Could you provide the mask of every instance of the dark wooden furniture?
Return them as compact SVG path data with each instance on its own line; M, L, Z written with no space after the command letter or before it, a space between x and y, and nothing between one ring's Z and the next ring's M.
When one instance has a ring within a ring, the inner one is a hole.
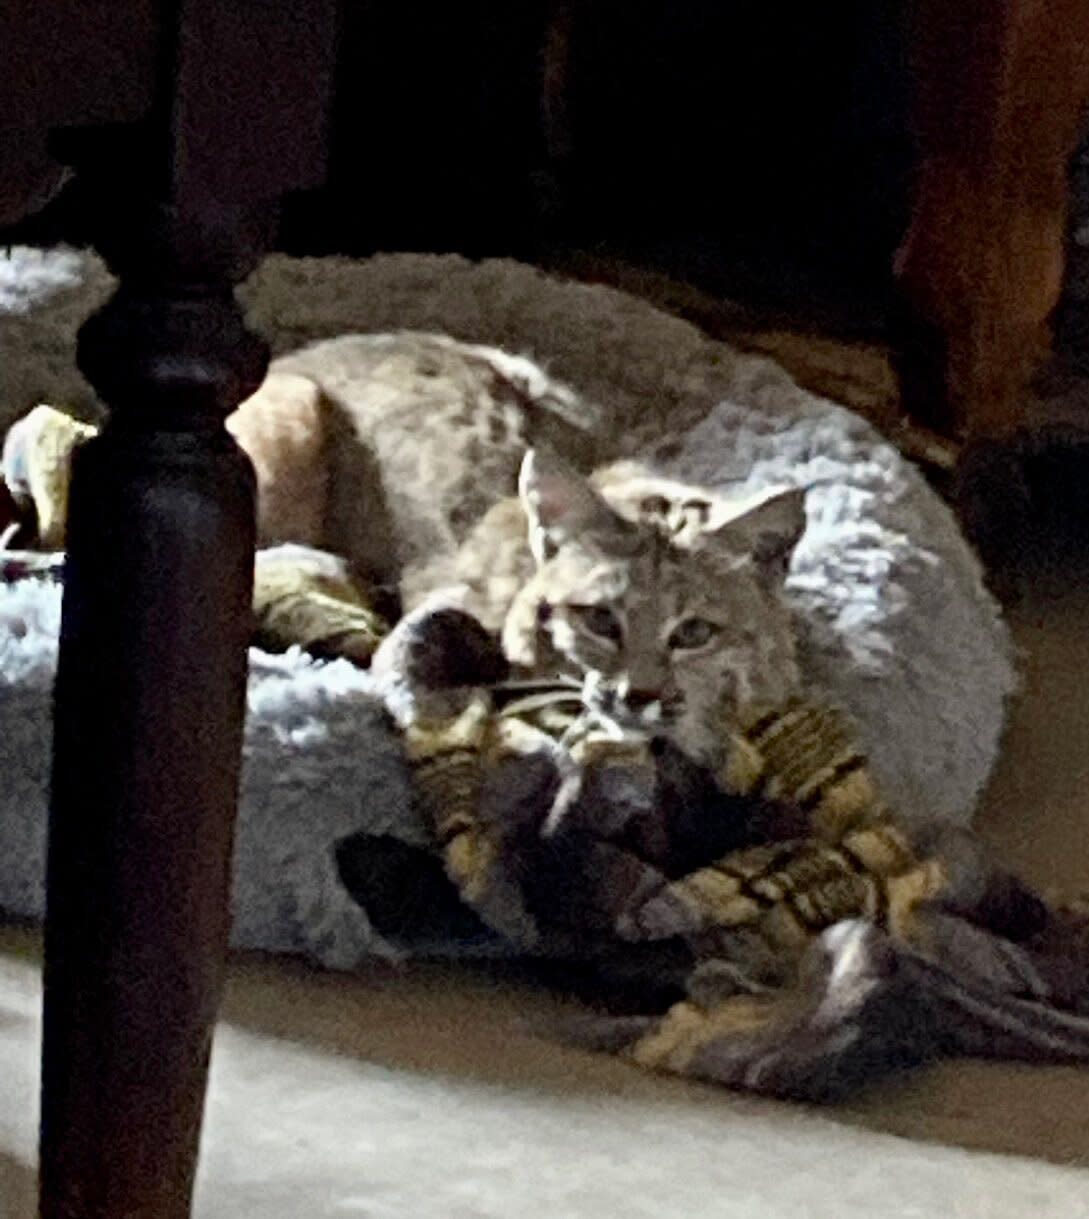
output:
M268 359L264 344L246 330L231 290L262 253L278 197L321 180L335 25L333 0L288 5L256 0L132 0L124 4L68 0L7 10L0 58L0 169L16 166L6 185L8 214L26 207L26 191L48 181L46 146L97 184L109 222L98 246L120 278L119 292L79 333L79 365L110 410L108 424L75 464L56 707L45 948L40 1203L42 1219L181 1219L189 1213L209 1054L227 935L230 868L251 615L254 496L253 472L222 426L226 415L261 383Z
M73 520L58 683L46 949L40 1194L43 1219L183 1219L189 1212L210 1042L223 960L243 702L253 537L253 477L222 426L225 414L262 379L266 353L242 322L230 291L261 251L275 199L320 178L334 44L335 0L55 0L49 5L21 0L7 5L0 51L0 224L29 210L56 178L48 144L98 186L105 225L98 244L122 281L117 295L80 335L79 364L111 409L110 423L80 457L72 490ZM914 215L898 267L905 292L931 328L931 413L980 437L1016 423L1019 387L1039 352L1060 272L1066 161L1089 89L1089 11L1081 0L916 0L921 162ZM905 361L909 381L927 361Z
M994 443L1025 427L1029 381L1051 350L1050 316L1058 301L1064 268L1068 196L1068 163L1089 118L1089 4L1076 0L911 0L915 127L918 152L911 223L900 250L896 270L903 294L921 324L920 341L901 352L906 405L921 420L973 442Z

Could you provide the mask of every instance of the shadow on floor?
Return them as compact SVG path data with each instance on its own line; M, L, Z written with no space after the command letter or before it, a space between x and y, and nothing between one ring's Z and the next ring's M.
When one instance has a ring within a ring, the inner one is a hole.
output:
M29 1219L35 1212L37 1197L37 1175L35 1170L5 1152L0 1152L0 1198L6 1207L5 1214L8 1219Z

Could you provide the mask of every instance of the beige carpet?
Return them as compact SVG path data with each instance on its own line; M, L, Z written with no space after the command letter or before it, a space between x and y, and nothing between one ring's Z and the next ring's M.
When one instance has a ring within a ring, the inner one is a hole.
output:
M976 1063L952 1064L878 1091L840 1112L816 1113L644 1074L618 1063L538 1042L518 1024L547 1002L534 992L478 973L433 968L348 978L317 974L291 964L249 960L233 967L218 1042L197 1213L200 1219L308 1219L313 1216L432 1219L730 1217L741 1219L931 1219L1089 1219L1089 1071ZM1089 591L1050 595L1042 589L1012 615L1024 656L1024 688L980 823L988 836L1038 882L1089 889ZM0 947L0 1218L18 1219L32 1214L38 993L36 937L9 931ZM1008 1155L969 1154L962 1147Z

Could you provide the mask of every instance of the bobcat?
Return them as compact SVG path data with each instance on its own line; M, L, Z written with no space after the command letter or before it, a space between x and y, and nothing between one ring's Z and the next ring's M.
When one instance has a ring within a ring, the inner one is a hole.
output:
M459 551L454 569L468 584L467 605L484 623L497 608L502 610L500 636L507 659L529 672L567 673L583 680L587 703L621 732L664 737L693 760L711 763L725 714L744 707L778 705L801 687L792 622L781 593L789 556L805 525L801 492L788 491L739 507L624 465L608 467L587 481L553 456L531 451L522 462L518 499L493 509ZM511 595L494 604L498 574L484 565L500 517L524 538L519 580L507 579Z
M312 345L276 361L266 385L227 421L258 473L259 538L265 550L258 558L257 604L265 642L296 643L367 662L380 634L376 609L405 611L440 598L467 611L500 639L508 662L524 675L575 677L594 708L620 731L665 737L695 761L708 759L728 708L782 703L800 683L791 616L781 592L792 550L805 526L803 492L791 490L740 503L660 477L636 461L605 463L588 477L580 472L609 451L587 424L591 410L527 360L434 335L347 336ZM44 547L62 545L67 454L93 430L40 407L12 429L5 448L3 473L16 498L33 502Z

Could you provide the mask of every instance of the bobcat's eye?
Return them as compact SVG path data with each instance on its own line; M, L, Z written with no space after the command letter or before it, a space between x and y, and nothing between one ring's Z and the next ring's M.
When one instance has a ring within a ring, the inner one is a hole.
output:
M640 511L648 517L657 518L665 518L669 511L670 505L667 499L659 495L652 495L643 498L640 504Z
M720 628L715 624L705 619L697 617L691 617L681 621L670 634L668 640L669 649L677 651L692 650L705 646L719 633Z
M686 515L690 514L700 528L705 527L710 519L711 505L707 500L699 499L688 499L681 506Z
M580 625L591 634L613 643L619 642L623 634L622 624L614 611L602 605L573 605L568 608Z

